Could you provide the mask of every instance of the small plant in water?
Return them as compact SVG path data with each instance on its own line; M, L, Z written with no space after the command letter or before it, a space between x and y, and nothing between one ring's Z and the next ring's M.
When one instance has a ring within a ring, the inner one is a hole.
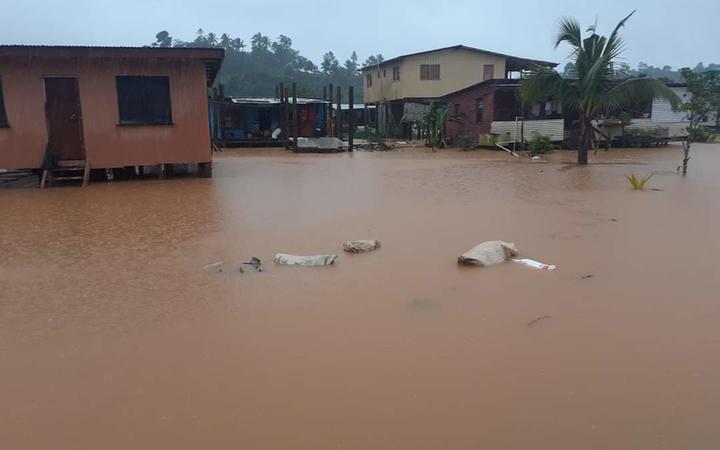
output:
M652 173L642 178L638 178L634 173L630 173L632 174L626 176L631 185L633 190L644 190L645 186L649 180L653 177Z

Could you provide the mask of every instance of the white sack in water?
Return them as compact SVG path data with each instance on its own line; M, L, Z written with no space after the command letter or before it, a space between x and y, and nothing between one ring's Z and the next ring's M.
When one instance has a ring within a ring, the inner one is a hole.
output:
M335 261L338 255L328 255L300 256L277 253L274 258L274 263L282 265L318 266L323 266L332 265Z
M376 249L380 247L380 242L376 240L353 240L347 241L343 244L344 251L353 253L368 252Z
M511 258L518 255L518 251L514 243L510 243L502 241L487 241L476 246L458 258L458 263L471 265L486 266L497 264L506 261Z

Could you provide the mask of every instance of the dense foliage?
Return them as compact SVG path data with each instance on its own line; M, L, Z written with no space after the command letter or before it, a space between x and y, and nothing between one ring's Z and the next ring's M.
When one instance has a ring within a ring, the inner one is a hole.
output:
M669 82L684 82L682 74L683 69L674 69L668 65L661 67L656 67L640 62L634 70L628 63L621 62L613 65L613 70L616 78L640 77L645 76L658 79ZM693 72L700 73L710 69L715 69L720 70L720 63L711 63L706 66L701 62L691 69ZM562 74L564 78L575 78L575 66L573 62L568 62L564 67Z
M226 55L219 77L219 82L225 85L226 94L237 96L274 96L276 84L296 82L299 90L298 95L303 96L322 97L323 87L331 84L342 87L342 100L346 103L348 94L347 87L354 86L355 102L362 102L363 95L361 74L358 70L361 66L357 55L354 51L342 65L332 51L327 52L319 66L300 54L298 50L293 48L291 38L281 35L276 41L258 32L251 37L249 49L242 39L223 34L219 36L214 33L198 30L196 38L191 41L174 40L167 31L158 32L153 47L212 47L225 49ZM382 55L371 55L363 65L375 64L382 59Z

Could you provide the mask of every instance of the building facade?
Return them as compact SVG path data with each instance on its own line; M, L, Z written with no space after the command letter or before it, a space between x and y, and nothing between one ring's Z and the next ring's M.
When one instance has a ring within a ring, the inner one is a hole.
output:
M391 59L374 66L367 66L362 69L364 81L364 104L378 104L378 128L381 133L388 135L402 134L402 130L408 128L404 125L417 119L412 112L418 108L413 106L406 112L408 104L427 104L450 94L485 81L511 79L514 75L518 78L520 72L538 65L555 68L555 63L516 57L460 45L406 55Z
M225 55L221 49L86 47L21 46L0 46L0 169L33 169L42 167L49 153L55 160L83 160L93 168L108 168L179 163L211 163L212 155L208 115L208 88L214 81Z

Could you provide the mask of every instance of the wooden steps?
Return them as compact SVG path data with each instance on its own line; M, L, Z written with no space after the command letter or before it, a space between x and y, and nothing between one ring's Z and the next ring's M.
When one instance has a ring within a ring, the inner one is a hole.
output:
M57 160L54 168L43 170L40 186L41 189L51 185L55 181L82 180L82 186L85 187L88 183L90 171L90 164L85 160Z

